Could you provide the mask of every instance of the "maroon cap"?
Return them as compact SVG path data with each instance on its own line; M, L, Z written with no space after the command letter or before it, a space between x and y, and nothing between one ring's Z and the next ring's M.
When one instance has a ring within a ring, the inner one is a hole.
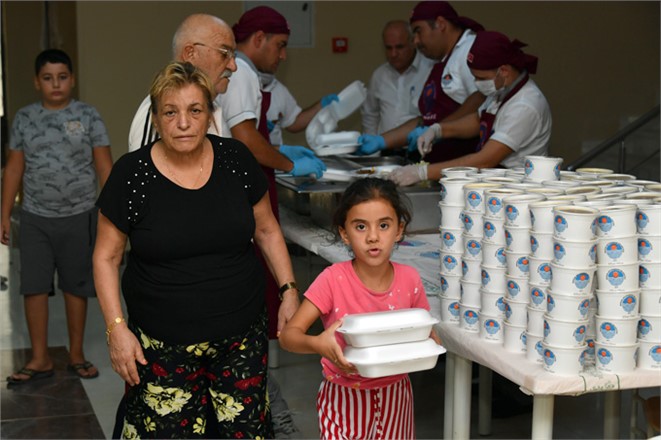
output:
M290 28L284 16L277 11L267 6L259 6L245 12L240 18L238 22L232 28L236 41L241 42L245 40L254 33L261 30L266 33L273 34L290 34Z
M470 18L459 16L452 6L447 1L420 1L414 8L410 17L410 23L421 20L434 20L439 16L440 16L464 29L467 28L477 32L484 29L482 25Z
M518 40L510 41L508 37L498 32L490 31L482 31L477 33L475 39L467 57L467 63L469 68L480 70L492 70L507 64L512 65L520 71L525 70L532 74L536 73L538 57L531 55L525 53L520 49L528 45Z

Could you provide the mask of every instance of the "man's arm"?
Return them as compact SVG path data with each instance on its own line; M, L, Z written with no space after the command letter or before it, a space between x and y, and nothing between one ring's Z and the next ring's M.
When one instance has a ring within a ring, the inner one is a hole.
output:
M255 119L247 119L235 125L230 129L232 137L240 141L246 145L255 157L259 164L267 167L288 172L292 170L294 165L289 159L277 151L276 148L264 139L264 137L257 131Z
M290 126L284 127L288 132L293 133L297 133L302 131L307 128L308 125L314 116L321 110L322 106L320 100L318 102L303 110L298 114L295 120Z

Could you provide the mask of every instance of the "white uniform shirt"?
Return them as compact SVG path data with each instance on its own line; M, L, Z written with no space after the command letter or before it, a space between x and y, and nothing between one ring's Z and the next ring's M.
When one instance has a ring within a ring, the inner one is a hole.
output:
M367 92L367 97L361 109L362 114L363 132L369 134L381 134L421 115L418 108L418 100L423 87L435 62L418 52L412 63L402 75L388 63L384 63L374 71L370 80Z
M151 115L151 103L150 98L148 95L140 105L134 117L130 127L128 142L128 152L134 151L156 140L159 136L152 124ZM222 110L217 104L213 114L213 119L209 129L208 133L220 136L228 136L229 131L222 129L224 123Z
M253 118L257 127L259 124L262 98L260 88L260 83L255 69L242 58L237 56L236 60L237 70L232 75L230 79L230 83L225 93L218 96L215 102L223 111L224 120L228 130L242 122Z
M497 113L492 129L493 133L490 138L504 144L514 151L502 161L501 165L510 168L523 166L524 155L547 155L550 142L552 123L550 107L546 99L534 81L530 80L512 97L507 101ZM496 96L491 96L480 107L479 112L486 108L490 113L494 113L500 105L496 101Z
M470 70L467 64L467 57L476 35L474 31L466 29L456 44L446 65L443 71L441 83L444 93L458 103L462 104L470 95L477 91L475 84L475 79Z
M283 134L282 129L288 127L293 124L302 110L293 96L284 84L274 78L269 84L263 86L263 90L271 93L271 100L269 108L267 112L267 119L275 125L270 133L270 142L274 145L281 145L283 142Z

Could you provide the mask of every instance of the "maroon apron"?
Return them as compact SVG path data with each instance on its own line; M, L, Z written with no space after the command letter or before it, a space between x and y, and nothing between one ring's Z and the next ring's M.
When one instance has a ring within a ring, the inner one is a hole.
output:
M493 126L498 112L508 100L518 92L527 82L529 78L528 73L503 99L495 113L488 113L485 107L480 116L479 139L480 139L477 147L477 151L480 151L493 134Z
M278 313L280 304L279 295L279 287L276 281L272 275L259 247L255 247L258 256L266 273L266 299L268 318L269 339L277 339L277 331ZM274 169L269 167L261 166L267 178L269 198L274 216L279 223L278 200ZM262 97L259 123L257 129L260 134L270 143L267 125L267 112L269 108L271 100L271 92L261 91Z
M428 126L441 121L453 113L462 106L445 93L442 87L443 81L451 80L451 78L442 78L443 72L452 54L454 46L447 55L444 60L439 62L434 65L428 77L419 99L418 104L419 109L422 116L424 126ZM430 163L446 161L469 154L474 153L479 139L478 137L467 139L443 138L433 144L432 150L423 158Z

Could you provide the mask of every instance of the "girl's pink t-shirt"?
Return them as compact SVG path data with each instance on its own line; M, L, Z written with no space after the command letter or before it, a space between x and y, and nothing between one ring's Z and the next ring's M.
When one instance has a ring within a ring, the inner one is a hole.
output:
M376 292L365 287L355 272L351 261L334 264L324 270L310 286L304 296L321 311L321 319L325 329L346 315L413 308L430 309L420 277L415 268L393 262L394 274L391 286L384 292ZM323 374L327 380L347 387L368 389L382 387L397 382L407 375L405 374L375 378L366 378L357 374L347 375L327 359L322 357L321 362ZM347 345L341 334L336 333L336 338L342 350Z

